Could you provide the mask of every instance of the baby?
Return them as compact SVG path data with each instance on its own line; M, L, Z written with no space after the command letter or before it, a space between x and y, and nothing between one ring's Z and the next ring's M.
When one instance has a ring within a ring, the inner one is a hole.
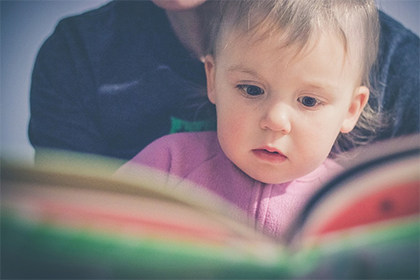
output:
M321 185L342 168L330 158L340 147L361 139L360 135L351 133L354 128L359 132L374 126L373 115L367 104L369 97L369 71L376 58L379 31L377 13L374 1L364 0L327 0L323 1L279 0L251 1L221 1L220 16L211 26L208 54L205 58L208 98L216 106L217 120L217 132L182 133L166 136L152 143L120 169L118 173L133 172L139 165L146 165L177 176L180 182L187 180L212 191L246 211L257 229L276 237L281 237L306 201Z

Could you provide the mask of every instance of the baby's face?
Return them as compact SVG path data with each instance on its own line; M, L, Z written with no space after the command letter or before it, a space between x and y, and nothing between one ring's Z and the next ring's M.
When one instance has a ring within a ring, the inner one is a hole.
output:
M360 73L357 66L346 58L342 43L335 36L324 34L297 56L295 47L280 48L271 40L254 41L246 36L229 36L226 45L221 46L215 58L207 57L206 70L208 78L208 97L216 105L218 136L221 146L228 158L243 171L253 178L266 183L282 183L298 178L309 173L319 166L327 157L340 131L349 132L354 126L368 98L369 92L367 88L358 86Z

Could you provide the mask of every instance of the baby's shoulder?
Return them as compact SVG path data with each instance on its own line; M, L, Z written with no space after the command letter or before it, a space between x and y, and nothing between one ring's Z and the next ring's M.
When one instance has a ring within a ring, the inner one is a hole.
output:
M159 168L167 172L183 177L192 172L199 167L210 162L221 155L221 150L219 147L217 140L217 136L215 132L183 132L181 133L171 134L160 138L154 142L141 153L140 158L149 158L149 160L144 161L145 164L154 166L153 161L165 161L164 167Z
M173 162L180 162L184 163L190 161L196 161L207 160L220 152L220 148L218 143L216 131L208 131L206 132L183 132L166 135L156 140L146 147L141 153L151 153L155 155L161 155L166 154L167 157L170 157Z
M184 150L186 149L197 150L205 148L210 148L216 146L217 142L217 135L215 131L206 131L204 132L185 132L177 133L166 135L154 141L151 145L155 145L168 147L174 150L182 149Z
M127 167L133 164L139 165L138 164L147 166L182 177L204 163L220 154L220 149L217 140L217 136L215 132L184 132L167 135L159 138L147 146L131 160L127 163Z

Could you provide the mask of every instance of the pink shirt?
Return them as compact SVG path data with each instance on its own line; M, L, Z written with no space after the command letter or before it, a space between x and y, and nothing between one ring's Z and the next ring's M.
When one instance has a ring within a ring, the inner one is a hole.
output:
M117 173L131 172L137 164L146 165L180 177L180 183L188 180L217 194L245 211L255 227L274 237L281 237L285 231L304 205L311 195L336 173L342 170L341 166L329 159L312 172L302 177L290 182L279 184L267 184L254 180L239 169L225 156L218 143L216 132L200 132L196 133L178 133L165 136L153 142L120 169Z

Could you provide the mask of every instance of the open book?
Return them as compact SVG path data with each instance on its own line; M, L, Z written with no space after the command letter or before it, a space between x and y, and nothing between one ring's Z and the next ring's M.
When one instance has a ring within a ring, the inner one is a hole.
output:
M160 175L147 169L136 177L118 177L111 175L120 162L77 155L61 154L47 157L46 163L34 167L2 159L1 168L1 278L156 278L185 279L304 278L419 278L420 222L419 216L420 200L420 138L409 138L375 145L362 153L363 159L347 168L312 197L283 240L273 240L250 227L240 211L211 194L190 186L172 188L156 183L155 177Z

